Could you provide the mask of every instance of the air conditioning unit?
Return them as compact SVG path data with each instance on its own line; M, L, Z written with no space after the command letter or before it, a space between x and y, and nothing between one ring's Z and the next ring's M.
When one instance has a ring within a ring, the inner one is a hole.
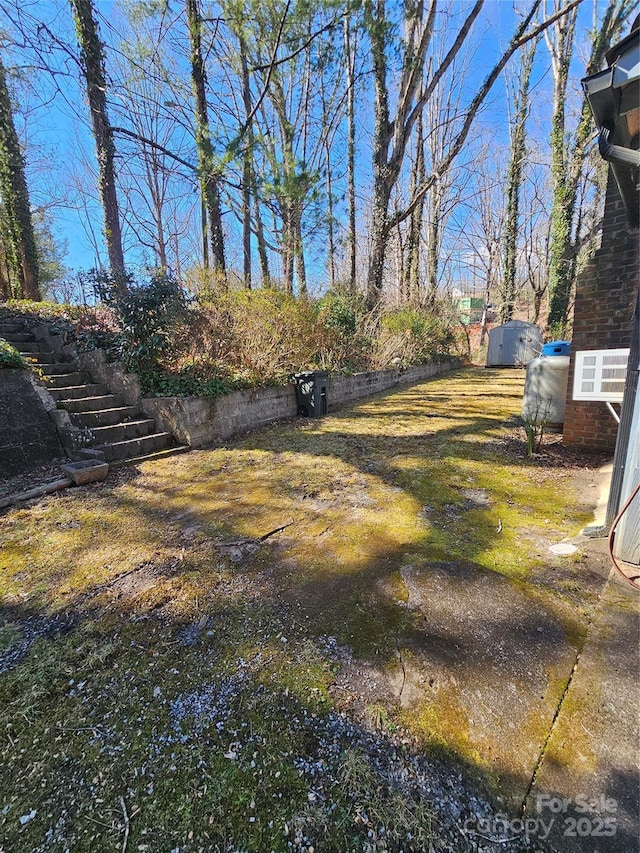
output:
M573 391L573 399L577 401L592 401L612 403L622 403L630 349L619 349L584 351L575 352L575 367Z

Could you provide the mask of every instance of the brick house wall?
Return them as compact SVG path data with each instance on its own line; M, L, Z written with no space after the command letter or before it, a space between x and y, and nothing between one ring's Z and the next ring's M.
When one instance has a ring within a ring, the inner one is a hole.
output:
M594 452L614 450L618 426L604 402L573 402L574 352L579 351L630 347L633 312L637 291L640 284L640 249L639 230L630 226L614 179L610 169L605 204L601 245L577 279L572 342L572 348L563 436L564 445Z

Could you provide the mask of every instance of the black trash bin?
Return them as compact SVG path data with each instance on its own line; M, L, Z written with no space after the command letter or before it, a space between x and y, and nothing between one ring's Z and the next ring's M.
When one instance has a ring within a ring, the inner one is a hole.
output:
M327 413L327 389L328 371L315 371L294 374L298 416L319 418Z

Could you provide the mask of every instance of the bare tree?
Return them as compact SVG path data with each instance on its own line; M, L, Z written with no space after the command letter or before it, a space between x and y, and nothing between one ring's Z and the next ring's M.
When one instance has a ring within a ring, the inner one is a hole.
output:
M350 0L347 0L346 13L344 20L344 37L346 68L347 104L347 168L348 182L347 186L348 210L347 242L348 262L348 275L349 291L354 295L357 288L357 242L356 219L355 172L355 85L356 81L355 68L357 52L357 30L352 25L352 13Z
M174 40L173 33L179 31L165 6L124 5L121 14L113 16L110 23L114 38L110 67L111 114L118 126L112 129L121 138L119 180L124 249L132 259L141 259L161 269L170 268L176 273L196 254L190 234L197 231L197 222L201 220L201 206L195 199L199 184L198 160L194 155L195 136L190 99L189 79L184 77L185 54L183 40Z
M424 65L434 28L437 1L430 0L426 14L423 0L406 3L404 9L404 37L402 41L403 61L397 92L395 115L391 115L388 81L387 34L389 29L384 0L365 0L365 27L368 32L372 55L375 101L373 152L374 187L373 198L372 246L368 270L367 297L371 305L380 299L383 283L385 253L388 236L398 223L409 217L422 198L450 167L462 150L478 112L511 56L531 39L536 37L556 19L577 6L581 0L576 0L540 25L529 29L540 6L540 0L534 0L507 47L465 109L464 119L439 163L435 164L421 186L417 187L409 203L393 216L389 216L389 201L402 169L406 148L417 119L430 99L465 42L483 6L483 0L478 0L460 25L444 58L434 69L426 84L422 85Z

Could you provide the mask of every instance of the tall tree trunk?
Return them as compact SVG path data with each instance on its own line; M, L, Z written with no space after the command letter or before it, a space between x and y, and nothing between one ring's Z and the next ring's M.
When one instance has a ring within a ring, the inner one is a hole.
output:
M4 66L0 59L0 193L4 209L3 219L8 227L8 234L4 237L6 259L11 262L14 274L19 283L22 297L40 302L38 259L25 172L25 165L13 119L11 100L7 86Z
M306 273L306 267L302 234L302 202L298 201L293 206L292 236L293 246L293 253L295 258L297 275L298 295L304 298L308 296Z
M532 322L537 325L540 316L543 298L546 291L546 287L542 289L536 285L533 289L534 298L533 313Z
M550 305L548 321L549 325L565 321L569 303L571 285L568 269L573 217L572 192L566 178L567 156L567 142L565 136L566 93L570 62L573 51L575 26L577 10L574 10L565 17L559 20L554 27L556 41L552 50L552 63L554 79L554 104L551 127L550 143L551 151L551 170L553 189L553 201L551 215L550 263L549 284Z
M321 75L319 83L322 109L322 125L324 129L322 144L323 148L326 174L327 214L328 259L329 277L329 283L330 289L334 289L336 281L335 248L335 224L333 190L332 147L332 141L329 130L330 121L326 95L324 75Z
M424 198L416 206L409 219L407 242L407 260L404 271L404 281L403 293L405 300L414 305L419 304L420 278L420 241L423 222ZM412 195L415 191L425 180L425 168L423 122L421 115L416 124L416 151L414 167L412 171L411 181Z
M435 181L429 192L429 222L427 234L427 286L424 298L425 304L431 307L435 304L438 292L440 247L441 237L441 221L442 189L439 181Z
M371 308L380 300L383 288L386 250L389 231L387 222L390 197L390 193L381 181L374 188L373 197L370 256L367 273L367 285L366 296L367 302ZM376 171L374 167L374 182L376 179Z
M163 212L163 195L160 183L159 174L160 168L157 157L156 151L145 152L145 164L147 172L147 180L151 197L152 207L151 211L155 227L156 239L155 251L158 267L165 272L168 266L166 241Z
M201 40L202 20L198 6L198 0L186 0L186 8L190 42L190 56L191 72L195 104L196 141L202 194L206 208L209 237L212 255L212 265L220 286L226 287L226 271L219 185L209 125L206 92L206 75Z
M389 230L388 225L388 212L394 178L388 159L389 146L391 139L391 125L389 117L389 103L387 81L386 48L385 30L386 26L385 0L371 0L365 6L365 20L369 33L372 55L375 99L373 149L373 183L372 226L370 255L367 274L366 298L369 305L373 306L380 300L383 288L385 255Z
M115 149L113 135L108 118L106 91L105 66L103 45L100 40L97 23L95 19L92 0L70 0L75 21L80 50L82 66L85 78L94 138L96 145L99 173L99 191L104 214L106 246L111 272L117 287L122 293L127 290L114 165Z
M264 233L264 229L260 207L260 203L255 182L255 172L252 168L253 193L255 230L261 273L261 281L263 287L271 287L272 285L267 248Z
M11 276L6 251L2 237L6 238L7 230L2 219L0 217L0 301L11 299Z
M348 285L350 294L355 294L357 289L357 243L356 220L355 177L355 61L356 51L355 36L352 32L350 24L351 20L351 13L349 0L347 0L347 13L344 19L344 30L345 52L347 64L347 177L348 209L348 231L347 236L348 258Z
M208 270L210 266L209 261L209 240L208 223L206 199L204 195L201 192L200 205L200 225L202 250L203 266L205 270Z
M522 52L520 65L518 90L516 96L514 121L511 133L504 238L504 277L500 310L500 319L503 324L513 319L517 289L516 276L516 262L519 228L519 207L524 163L526 154L526 124L529 108L529 88L531 72L538 41L533 41Z
M282 223L281 241L282 261L283 288L285 292L292 295L294 291L294 256L292 240L292 213L290 203L285 199L282 204L282 209L281 213Z
M251 116L252 108L252 102L245 42L241 32L238 36L241 74L243 103L247 125L245 146L243 156L242 197L242 234L243 256L243 280L245 289L252 289L251 240L251 199L253 184L253 124Z
M335 224L333 200L333 187L332 178L331 155L330 147L326 145L326 179L327 201L327 217L328 239L329 267L329 283L332 290L335 288L336 279L335 256Z

